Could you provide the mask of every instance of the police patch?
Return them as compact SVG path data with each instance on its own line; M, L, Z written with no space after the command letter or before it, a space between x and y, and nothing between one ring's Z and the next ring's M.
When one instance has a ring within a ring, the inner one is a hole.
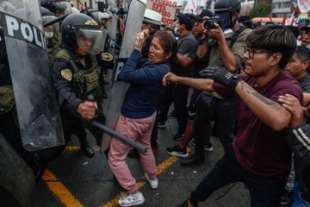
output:
M98 25L96 21L92 19L87 20L84 24L87 25Z
M61 76L66 80L71 81L73 76L72 71L69 69L65 69L61 70Z
M101 59L104 61L109 62L113 61L113 55L111 53L105 52L103 53L101 53Z

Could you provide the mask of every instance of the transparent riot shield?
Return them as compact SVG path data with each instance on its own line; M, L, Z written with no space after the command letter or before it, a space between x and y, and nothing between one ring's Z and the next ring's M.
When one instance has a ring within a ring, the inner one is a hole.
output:
M13 86L20 131L24 147L30 151L34 151L57 146L64 144L64 140L63 133L55 91L54 91L49 73L48 58L46 47L46 43L42 31L42 26L38 0L12 0L6 1L0 0L1 26L3 30L5 43Z
M108 100L104 104L104 113L106 117L106 125L110 128L114 128L118 118L120 114L121 107L124 100L125 95L130 84L121 81L117 81L117 76L124 66L131 53L133 50L135 39L137 34L141 29L147 2L146 0L132 0L129 7L128 14L126 21L126 26L123 38L119 56L117 65L116 65L114 77L115 81L113 83L109 93ZM102 146L102 150L106 150L109 145L109 141L111 137L107 134L104 134L103 142Z

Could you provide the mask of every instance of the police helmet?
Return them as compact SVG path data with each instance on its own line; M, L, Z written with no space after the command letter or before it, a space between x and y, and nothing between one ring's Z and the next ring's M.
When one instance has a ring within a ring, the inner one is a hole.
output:
M54 13L49 10L46 8L41 6L40 9L40 10L42 17L45 16L54 16Z
M85 39L90 40L92 43L92 47L89 52L97 54L103 50L103 36L104 36L100 27L95 20L85 14L81 13L75 13L67 16L63 21L61 25L62 41L63 46L71 50L74 50L81 46L79 42L81 42L78 40Z
M42 0L41 2L41 6L49 10L55 14L59 13L70 14L72 12L71 9L71 4L68 2L64 0Z
M214 13L221 12L230 12L232 13L236 11L240 11L241 7L241 4L239 0L218 0L215 2L214 9Z

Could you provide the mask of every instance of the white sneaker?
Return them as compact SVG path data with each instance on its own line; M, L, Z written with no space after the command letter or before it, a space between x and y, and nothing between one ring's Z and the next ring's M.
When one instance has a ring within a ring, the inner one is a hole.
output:
M124 197L120 198L120 201L119 199L118 204L122 207L126 207L139 205L143 204L145 200L143 194L139 191L138 191L135 193L129 194Z
M157 177L153 179L150 179L147 173L145 173L145 177L148 182L149 183L151 188L153 189L157 189L159 185L159 181Z

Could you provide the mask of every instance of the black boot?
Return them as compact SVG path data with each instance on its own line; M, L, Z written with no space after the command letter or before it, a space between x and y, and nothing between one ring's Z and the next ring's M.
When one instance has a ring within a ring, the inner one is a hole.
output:
M185 167L190 167L199 165L203 164L205 159L203 155L196 153L191 156L187 158L185 158L181 160L181 165Z
M94 149L90 146L88 142L86 137L81 137L80 139L79 137L80 145L81 149L85 156L89 157L90 158L94 157L95 153Z
M89 145L85 145L87 146L81 146L81 150L83 151L84 155L85 155L90 158L94 157L95 153L94 149Z

